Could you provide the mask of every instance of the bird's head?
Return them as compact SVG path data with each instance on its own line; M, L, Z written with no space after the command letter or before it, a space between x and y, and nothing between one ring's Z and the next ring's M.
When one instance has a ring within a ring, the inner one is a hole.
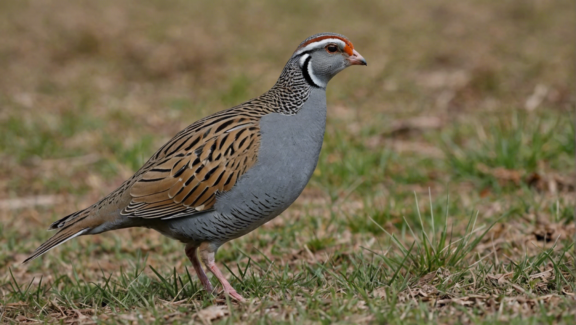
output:
M353 45L345 36L333 33L322 33L311 36L301 43L292 56L292 60L297 60L298 63L306 80L311 86L324 89L331 78L344 69L352 65L367 65L366 60L355 50Z

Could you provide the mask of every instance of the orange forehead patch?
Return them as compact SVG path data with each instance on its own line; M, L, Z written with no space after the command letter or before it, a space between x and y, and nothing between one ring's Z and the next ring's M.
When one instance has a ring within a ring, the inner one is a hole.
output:
M312 39L301 45L300 48L302 48L312 43L321 41L327 39L337 39L343 41L345 44L344 50L348 55L352 56L354 48L352 43L348 40L344 38L336 36L328 35L327 36L323 36Z

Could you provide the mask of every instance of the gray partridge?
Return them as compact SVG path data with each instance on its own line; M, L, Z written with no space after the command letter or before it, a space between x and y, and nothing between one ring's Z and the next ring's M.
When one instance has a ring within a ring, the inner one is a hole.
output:
M25 263L74 237L92 235L112 230L131 227L148 227L186 244L185 250L204 288L211 292L213 288L198 259L198 254L206 266L219 280L226 294L239 301L245 301L227 281L215 263L214 255L222 244L248 233L280 214L292 204L304 189L316 167L324 137L326 118L326 85L337 73L352 65L366 65L366 61L354 48L351 42L344 36L332 33L324 33L311 36L301 43L288 61L275 85L262 95L232 108L215 113L188 126L162 147L130 178L117 189L92 206L69 215L49 226L58 232L35 250Z

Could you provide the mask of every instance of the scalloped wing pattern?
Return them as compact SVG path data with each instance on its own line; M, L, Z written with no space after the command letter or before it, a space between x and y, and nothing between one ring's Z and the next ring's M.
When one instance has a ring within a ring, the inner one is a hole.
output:
M236 111L233 115L226 111L208 118L201 120L184 130L157 152L139 172L140 175L130 189L132 200L128 206L122 210L122 214L133 217L169 219L211 209L215 203L217 194L231 190L239 178L256 163L260 141L259 114L240 114Z

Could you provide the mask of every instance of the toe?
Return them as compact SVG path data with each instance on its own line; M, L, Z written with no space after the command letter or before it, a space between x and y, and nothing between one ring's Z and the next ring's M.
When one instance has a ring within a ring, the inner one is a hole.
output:
M229 292L228 295L234 299L240 302L245 303L246 301L246 299L244 298L239 294L235 291L231 292Z

